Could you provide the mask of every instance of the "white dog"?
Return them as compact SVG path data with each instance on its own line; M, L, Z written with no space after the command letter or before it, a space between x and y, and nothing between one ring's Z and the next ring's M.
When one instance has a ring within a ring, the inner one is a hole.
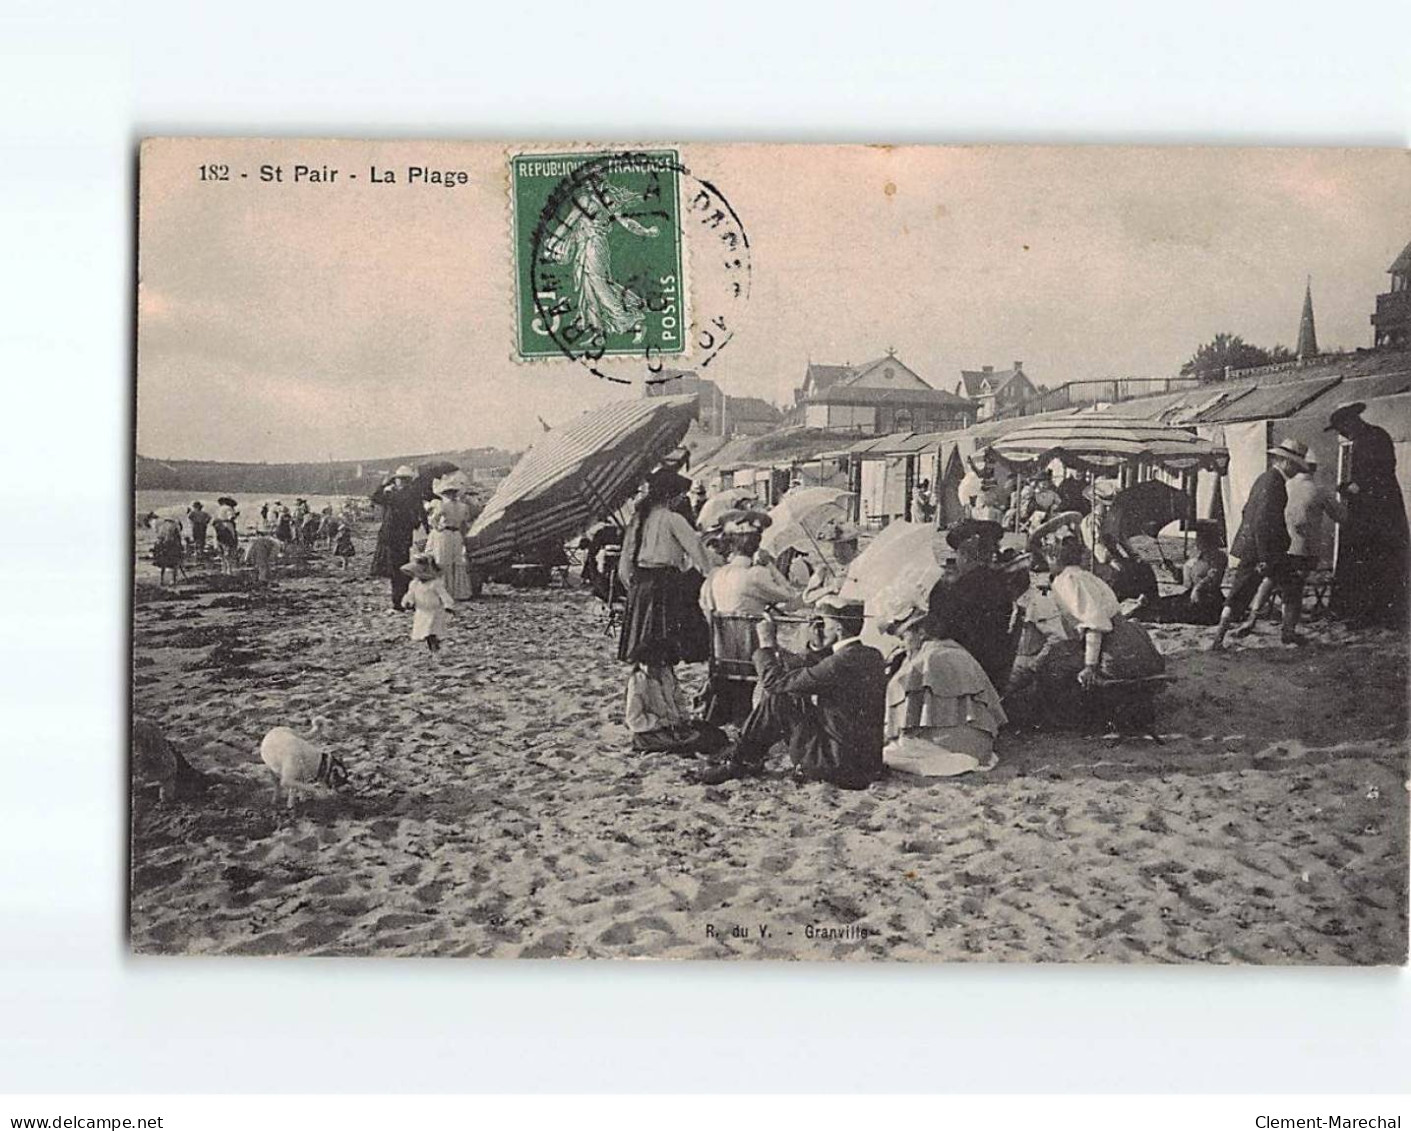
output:
M337 790L347 783L347 771L342 761L317 745L315 740L328 735L329 719L316 715L311 722L310 736L307 740L288 727L275 727L265 735L259 747L260 758L274 774L273 802L278 804L281 787L285 791L288 808L293 810L297 793L320 793L325 788Z

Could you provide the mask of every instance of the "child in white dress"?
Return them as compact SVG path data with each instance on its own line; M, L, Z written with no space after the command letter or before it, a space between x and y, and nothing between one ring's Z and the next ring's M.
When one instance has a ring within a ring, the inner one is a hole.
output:
M401 602L403 609L414 609L414 616L411 637L412 641L425 640L430 654L433 658L439 651L448 621L448 613L456 605L441 577L441 570L429 554L419 554L400 569L413 578Z

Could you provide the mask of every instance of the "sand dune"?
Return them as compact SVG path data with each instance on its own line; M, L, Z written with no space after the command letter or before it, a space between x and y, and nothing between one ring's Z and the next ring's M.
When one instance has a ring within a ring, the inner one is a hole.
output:
M1197 650L1206 629L1156 628L1177 684L1162 697L1161 740L1010 735L991 774L932 782L894 777L859 795L780 779L704 788L686 784L682 757L631 754L620 719L622 676L597 603L580 591L492 592L460 608L438 667L409 641L410 616L388 615L385 583L365 578L366 553L347 576L320 564L267 594L213 589L198 579L172 595L141 585L135 611L135 701L214 782L206 796L161 807L152 788L134 788L131 945L142 953L1210 962L1381 963L1405 961L1407 940L1406 641L1314 624L1308 649L1278 649L1273 627L1222 655ZM255 751L261 735L277 723L304 729L312 713L331 715L352 782L346 795L310 801L292 818L270 806L270 780Z

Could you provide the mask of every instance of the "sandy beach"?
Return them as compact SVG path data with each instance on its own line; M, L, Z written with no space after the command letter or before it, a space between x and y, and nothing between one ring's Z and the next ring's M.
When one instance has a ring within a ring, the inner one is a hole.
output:
M632 753L621 721L623 677L599 603L575 587L519 592L497 587L459 607L438 667L408 639L410 615L389 612L386 582L367 578L368 530L346 575L324 558L265 593L202 576L161 592L139 561L134 630L135 713L155 720L212 784L204 796L160 805L153 787L133 782L130 944L139 953L554 957L743 958L1362 964L1405 962L1407 942L1406 640L1314 620L1307 649L1280 649L1274 626L1219 655L1199 650L1209 630L1161 625L1152 630L1177 681L1162 697L1158 741L1069 735L1005 735L995 771L947 781L891 777L861 794L774 778L707 788L686 783L687 758ZM328 715L351 781L343 795L307 801L293 817L275 809L257 743L276 724L306 731L312 714ZM682 669L689 687L704 680L699 667Z

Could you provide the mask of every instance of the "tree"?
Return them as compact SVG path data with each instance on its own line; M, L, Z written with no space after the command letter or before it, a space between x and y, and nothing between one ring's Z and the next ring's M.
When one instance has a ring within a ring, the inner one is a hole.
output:
M1203 385L1225 380L1226 369L1252 368L1293 360L1293 353L1279 344L1268 350L1245 342L1241 336L1222 332L1216 334L1211 341L1200 346L1194 355L1183 364L1180 370L1181 375L1195 375Z

